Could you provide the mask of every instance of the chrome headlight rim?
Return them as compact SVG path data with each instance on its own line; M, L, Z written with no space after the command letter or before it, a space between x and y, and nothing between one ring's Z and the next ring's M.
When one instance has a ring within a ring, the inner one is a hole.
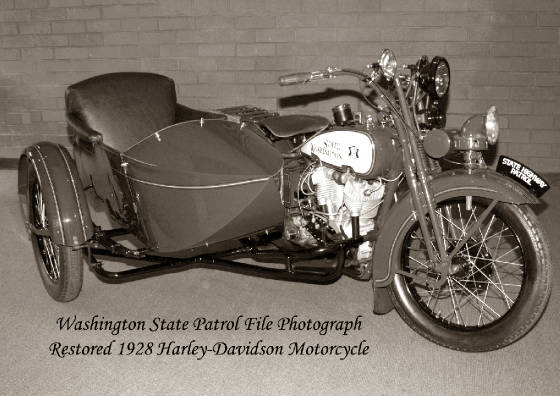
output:
M442 100L448 95L451 79L450 67L446 58L438 56L435 56L429 64L424 67L420 74L420 81L423 89L427 92L434 98Z
M396 57L393 51L389 49L383 49L380 55L378 62L384 77L389 80L392 80L395 76L397 68L397 62Z
M500 129L499 122L497 116L497 111L495 106L490 106L484 118L484 123L485 131L489 145L494 145L497 143L499 136Z

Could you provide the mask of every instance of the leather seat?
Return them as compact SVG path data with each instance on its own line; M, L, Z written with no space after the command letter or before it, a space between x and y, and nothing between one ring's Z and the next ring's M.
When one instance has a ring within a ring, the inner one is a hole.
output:
M168 77L151 73L129 72L102 74L71 85L66 92L66 109L70 132L93 143L102 142L118 151L123 151L145 137L165 127L179 122L203 118L224 119L223 115L195 110L177 103L174 81Z
M326 117L307 115L283 115L285 116L271 117L260 121L260 125L268 130L273 135L278 138L287 138L301 134L312 133L325 128L329 125L329 121Z

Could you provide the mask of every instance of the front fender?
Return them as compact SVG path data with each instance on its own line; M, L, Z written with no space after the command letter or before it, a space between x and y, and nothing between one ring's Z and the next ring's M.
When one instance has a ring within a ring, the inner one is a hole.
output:
M24 214L27 215L27 199L29 172L36 172L44 197L47 212L49 216L49 225L52 240L57 244L75 247L79 246L92 237L94 229L83 188L74 162L67 150L63 146L49 142L42 142L26 148L20 159L18 171L18 193L24 209Z
M523 204L535 204L541 202L528 189L516 182L492 170L477 170L470 174L464 170L455 170L444 172L431 180L432 193L436 202L444 200L459 195L477 196L508 203ZM397 236L408 223L415 221L413 204L408 190L389 211L384 225L376 242L373 257L373 273L374 287L386 287L392 282L395 269L391 267L391 258L394 253L394 242Z

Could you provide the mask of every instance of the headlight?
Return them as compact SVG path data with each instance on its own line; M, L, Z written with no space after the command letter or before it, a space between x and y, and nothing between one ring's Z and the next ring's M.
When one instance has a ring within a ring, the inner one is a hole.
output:
M480 151L487 150L489 144L491 145L495 144L498 138L499 130L499 126L496 114L496 110L495 106L491 106L486 114L475 115L466 120L458 133L454 135L453 140L454 148L457 150L469 150Z
M397 68L397 63L396 58L393 52L389 49L384 49L381 54L378 62L382 71L383 75L388 79L393 79Z
M499 133L499 124L496 115L496 106L491 106L488 111L485 118L485 125L488 142L489 144L493 145L497 142Z
M422 69L420 73L420 81L422 88L435 98L442 98L448 94L450 83L450 68L446 59L442 57L434 57L430 64L429 64Z

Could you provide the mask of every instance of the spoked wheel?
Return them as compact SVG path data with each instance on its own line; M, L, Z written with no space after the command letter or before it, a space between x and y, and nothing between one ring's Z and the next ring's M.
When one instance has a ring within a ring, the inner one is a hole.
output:
M49 215L46 203L47 198L43 193L39 179L32 168L29 178L29 184L26 213L30 227L31 238L38 267L42 280L49 295L55 300L63 302L69 301L77 297L80 292L83 280L82 250L73 250L72 247L59 245L53 242L52 236L52 230L49 226Z
M535 215L528 207L502 203L498 203L484 220L477 225L474 233L452 259L450 273L444 281L428 257L426 244L418 223L409 221L397 238L398 248L392 258L399 269L414 276L396 275L392 288L393 299L398 312L412 328L430 340L450 348L467 351L483 351L496 349L508 345L525 335L536 323L544 311L550 292L550 263L548 249ZM438 203L436 213L443 232L447 251L451 252L468 230L477 223L491 201L480 198L462 196ZM437 253L434 235L430 242Z

